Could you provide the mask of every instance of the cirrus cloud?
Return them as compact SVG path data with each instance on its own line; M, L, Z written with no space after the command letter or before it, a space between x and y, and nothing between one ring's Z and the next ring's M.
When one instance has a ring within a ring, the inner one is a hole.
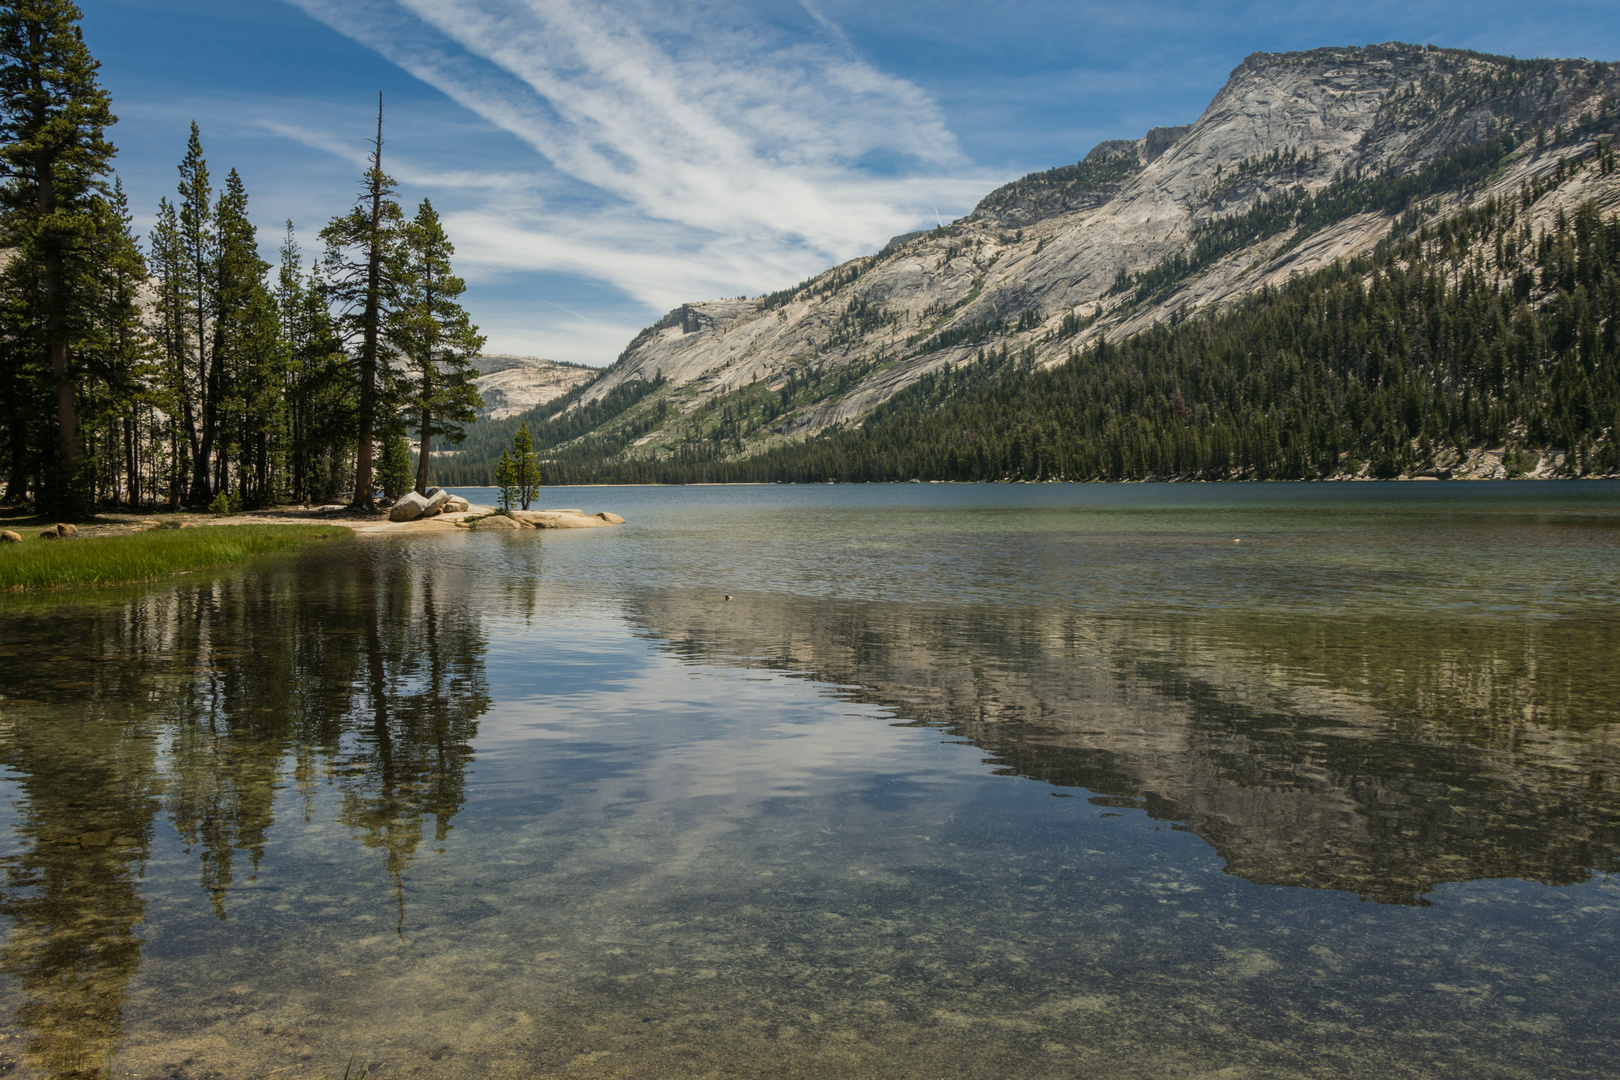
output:
M811 7L797 20L771 22L748 9L721 3L682 6L607 0L294 0L309 14L375 51L480 117L517 137L540 157L532 184L513 183L507 161L478 204L463 202L447 214L464 260L475 273L545 270L588 275L611 283L640 302L661 310L681 301L772 288L868 250L945 208L960 210L994 181L969 165L935 102L919 88L862 60L833 25Z

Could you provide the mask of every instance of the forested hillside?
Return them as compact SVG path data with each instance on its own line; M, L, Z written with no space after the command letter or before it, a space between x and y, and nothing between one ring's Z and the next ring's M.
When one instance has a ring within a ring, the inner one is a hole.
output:
M1531 231L1524 211L1537 194L1527 186L1520 199L1488 204L1382 245L1376 253L1258 293L1230 310L1146 331L1115 344L1102 338L1057 367L1033 370L1028 357L1003 347L984 351L973 364L932 373L873 412L866 422L745 458L728 457L723 446L668 461L614 460L587 442L562 447L552 466L557 482L798 481L1317 478L1337 476L1447 475L1482 458L1484 448L1500 448L1503 476L1620 474L1620 219L1585 204L1544 232Z

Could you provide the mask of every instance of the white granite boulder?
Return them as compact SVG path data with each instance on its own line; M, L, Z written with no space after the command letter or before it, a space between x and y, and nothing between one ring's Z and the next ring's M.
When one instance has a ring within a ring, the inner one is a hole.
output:
M443 512L450 498L449 493L439 488L431 488L426 496L427 502L422 517L435 516Z
M413 521L423 516L427 509L428 501L425 497L413 491L407 493L396 502L389 512L389 521L394 522L406 522Z

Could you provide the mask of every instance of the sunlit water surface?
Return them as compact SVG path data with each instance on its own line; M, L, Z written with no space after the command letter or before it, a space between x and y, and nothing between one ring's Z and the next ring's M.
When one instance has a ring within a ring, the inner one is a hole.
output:
M340 1075L352 1055L379 1076L778 1077L1601 1077L1614 1069L1620 858L1620 484L1386 484L562 489L544 503L626 515L619 529L368 538L135 589L0 599L0 887L0 1069L19 1075L201 1078Z

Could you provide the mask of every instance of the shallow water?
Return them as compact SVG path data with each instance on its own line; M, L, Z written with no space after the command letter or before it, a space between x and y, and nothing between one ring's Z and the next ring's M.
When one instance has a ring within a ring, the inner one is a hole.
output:
M1620 483L1507 484L951 486L565 489L543 501L627 516L617 529L372 538L142 588L0 600L0 889L8 936L0 953L0 1066L28 1076L337 1076L353 1054L382 1076L1162 1077L1601 1076L1612 1067L1620 845Z

